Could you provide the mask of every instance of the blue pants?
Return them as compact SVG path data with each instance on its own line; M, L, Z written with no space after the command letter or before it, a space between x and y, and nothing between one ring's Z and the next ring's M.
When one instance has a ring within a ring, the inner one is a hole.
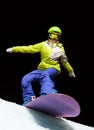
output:
M41 85L40 92L39 94L41 95L44 94L52 94L57 93L57 90L55 90L54 82L51 80L53 79L58 75L58 71L57 70L53 68L50 68L46 70L35 70L27 74L22 78L21 85L23 93L23 101L27 101L30 97L35 95L35 94L32 87L32 83L38 81L39 81L40 87Z

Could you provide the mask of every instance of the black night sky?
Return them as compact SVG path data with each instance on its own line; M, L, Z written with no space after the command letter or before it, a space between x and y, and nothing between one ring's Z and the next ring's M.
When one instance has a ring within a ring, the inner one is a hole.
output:
M63 44L70 63L74 69L77 77L75 78L70 78L65 70L61 66L62 73L55 79L56 87L60 93L65 93L69 95L74 97L79 103L81 107L81 114L77 118L73 118L72 120L88 125L94 126L94 109L93 102L94 97L93 90L93 64L93 60L92 42L93 44L92 37L92 16L91 18L92 12L92 8L88 10L89 5L86 6L81 3L74 3L74 6L72 3L66 4L65 3L53 5L50 4L46 5L46 4L39 6L38 3L33 5L23 3L25 5L14 4L10 6L6 4L2 4L2 8L0 10L0 66L0 70L1 74L0 79L0 98L20 104L22 104L22 93L20 85L21 78L27 73L36 68L40 60L40 54L17 54L11 53L13 54L6 53L6 49L13 46L34 44L42 41L47 40L47 32L50 26L54 25L59 26L62 30L63 34L60 40ZM37 94L40 86L39 85L35 82L34 88Z

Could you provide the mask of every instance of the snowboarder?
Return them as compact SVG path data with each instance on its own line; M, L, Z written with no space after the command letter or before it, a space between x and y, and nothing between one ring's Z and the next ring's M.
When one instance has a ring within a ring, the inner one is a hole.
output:
M53 26L48 29L48 40L43 41L39 43L33 45L23 46L14 46L7 49L6 48L6 52L11 53L32 53L30 54L36 53L40 53L41 55L41 60L36 70L34 70L28 73L24 76L23 77L21 81L21 85L23 93L23 105L27 104L29 101L33 100L36 96L32 86L33 81L34 82L39 81L41 87L40 90L39 94L40 96L46 94L51 94L58 93L58 92L55 87L53 79L59 75L61 71L60 64L67 70L70 77L76 77L76 76L72 67L69 62L65 52L64 46L59 41L62 34L62 32L60 28L56 26Z

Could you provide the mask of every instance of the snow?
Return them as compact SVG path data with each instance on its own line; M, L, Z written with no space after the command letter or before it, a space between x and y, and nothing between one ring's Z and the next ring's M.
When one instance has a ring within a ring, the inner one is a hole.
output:
M94 130L94 127L90 126L89 126L75 122L72 121L64 118L65 119L61 118L63 119L56 118L52 116L36 111L22 106L13 102L7 101L3 99L0 99L0 130Z

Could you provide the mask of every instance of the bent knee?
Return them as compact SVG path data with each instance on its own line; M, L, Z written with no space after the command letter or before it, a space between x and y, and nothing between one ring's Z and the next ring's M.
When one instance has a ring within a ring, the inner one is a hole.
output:
M28 80L27 76L24 76L21 81L22 84L24 84L28 82Z

